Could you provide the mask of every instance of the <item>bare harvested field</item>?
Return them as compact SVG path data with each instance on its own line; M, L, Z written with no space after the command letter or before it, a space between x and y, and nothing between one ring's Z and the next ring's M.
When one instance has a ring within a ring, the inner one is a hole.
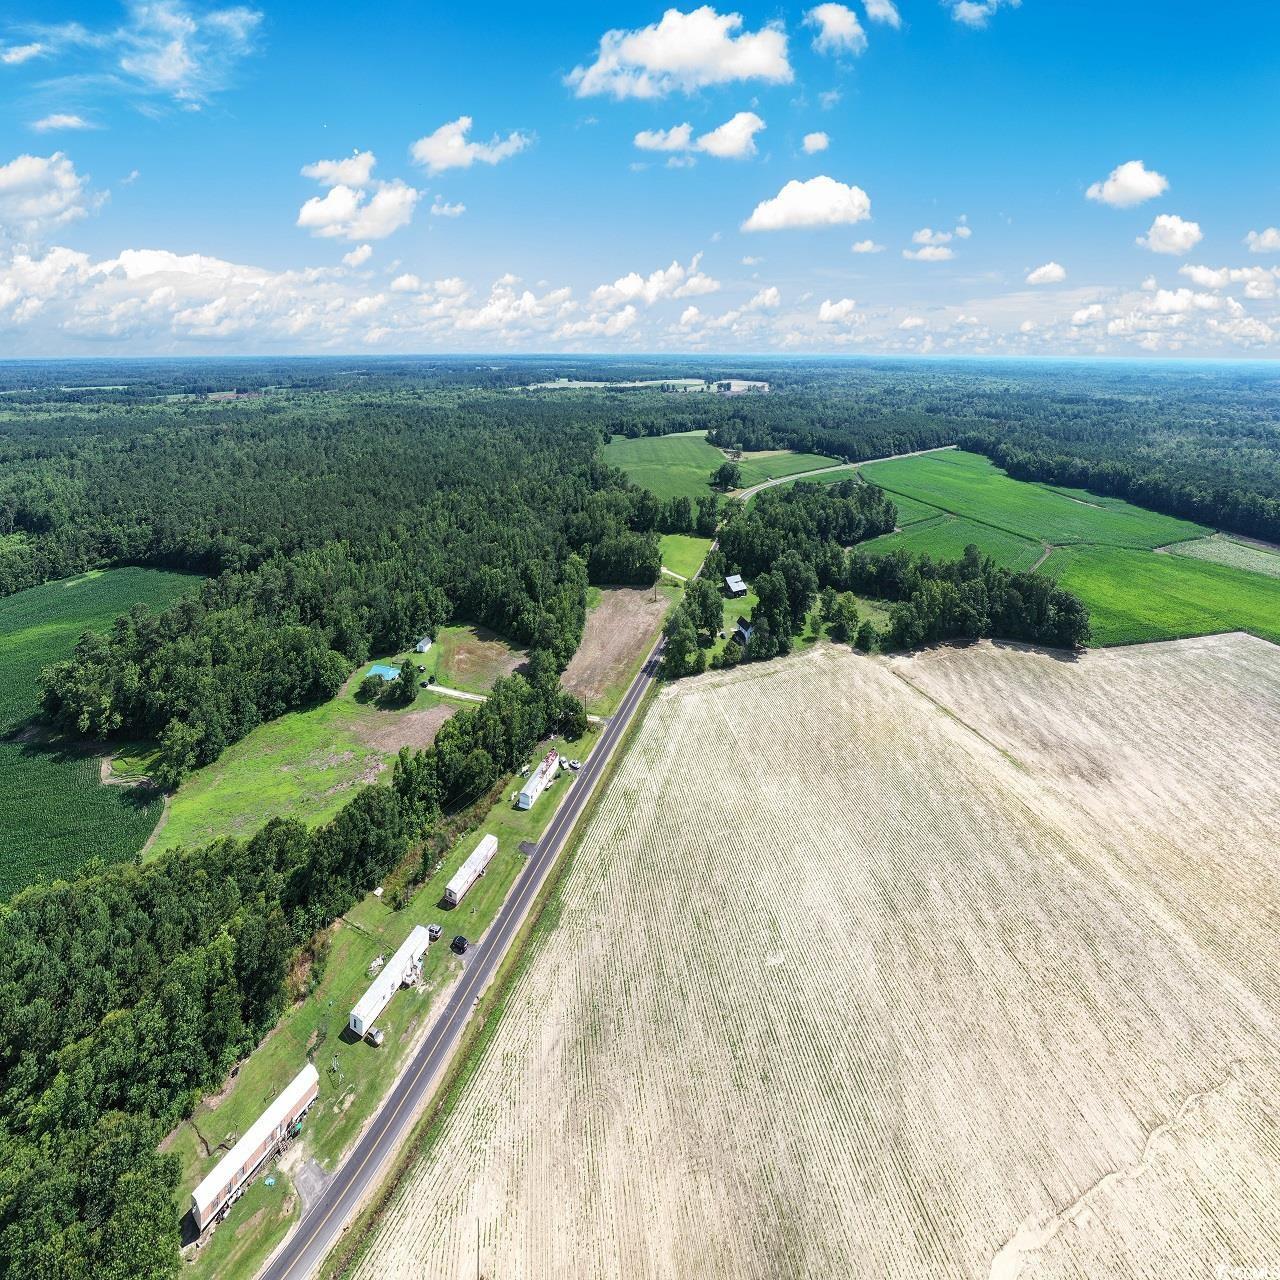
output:
M582 700L589 710L612 710L609 705L625 688L642 658L652 644L669 604L668 596L649 588L616 587L603 589L601 602L588 612L582 641L564 674L563 686Z
M558 927L544 933L473 1076L391 1207L357 1270L360 1277L792 1277L1195 1280L1280 1261L1280 979L1275 962L1280 896L1280 649L1246 636L1091 653L1081 660L985 644L881 662L824 647L787 660L665 688L602 800L562 886Z

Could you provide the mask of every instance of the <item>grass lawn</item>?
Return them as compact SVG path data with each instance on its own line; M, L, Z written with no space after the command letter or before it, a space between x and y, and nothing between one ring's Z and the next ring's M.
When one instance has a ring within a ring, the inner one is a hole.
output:
M742 480L741 488L747 488L768 480L838 465L838 460L821 455L796 453L784 450L744 452L740 465Z
M664 500L676 497L697 498L711 493L710 476L725 459L721 452L706 441L704 430L654 437L628 438L616 435L603 449L603 460L624 471L631 480Z
M425 667L423 678L435 676L439 683L467 692L486 694L498 678L509 674L527 658L527 651L507 642L504 638L484 627L455 624L441 628L433 638L433 646L426 655L416 654L412 649L385 660L395 667L406 658Z
M712 539L682 534L665 534L660 537L661 554L664 567L687 579L694 576L711 546Z
M1243 630L1280 644L1280 582L1242 570L1185 557L1105 547L1059 549L1047 561L1043 571L1053 574L1061 585L1084 600L1091 612L1094 645L1126 644Z
M1176 544L1170 549L1173 554L1225 565L1275 578L1280 578L1280 555L1249 543L1238 541L1225 535L1216 534L1209 537Z
M407 1057L411 1043L462 965L449 948L449 939L459 931L474 941L481 938L526 860L518 845L541 835L574 776L565 771L529 812L516 810L510 801L518 782L512 778L487 816L458 840L429 879L399 911L370 893L336 927L322 978L309 996L286 1012L277 1026L240 1068L225 1093L198 1105L192 1119L180 1125L165 1144L182 1162L179 1209L185 1213L192 1189L217 1161L205 1154L200 1136L211 1148L244 1131L311 1056L320 1074L320 1095L306 1122L299 1149L287 1153L285 1162L312 1157L329 1172L376 1108ZM253 1191L237 1202L187 1275L248 1280L298 1211L297 1200L280 1185L267 1189L260 1178ZM345 1034L349 1010L371 981L369 966L378 955L390 955L415 925L441 922L444 935L427 951L422 988L399 991L378 1021L387 1037L378 1050ZM498 837L499 849L485 874L454 911L442 907L443 886L487 831ZM593 728L584 739L552 744L568 756L585 756L598 736Z
M295 817L313 826L335 815L361 784L375 781L403 743L418 739L426 746L432 719L442 722L446 712L461 706L423 690L409 709L388 710L356 701L355 694L364 665L334 699L263 724L225 751L218 760L188 776L171 798L169 813L153 845L152 854L177 845L195 846L221 836L250 836L272 817ZM148 749L145 744L120 753L124 770L144 768Z
M6 896L39 878L71 874L91 856L113 861L128 859L143 847L162 811L161 797L147 790L103 786L100 780L101 761L96 749L59 741L40 733L0 743L0 895ZM84 630L108 631L115 618L139 602L159 611L199 586L200 577L136 568L95 572L29 589L0 600L0 735L13 731L37 712L40 668L69 657Z
M962 557L967 545L976 544L981 552L1006 569L1021 571L1030 570L1043 553L1042 545L991 526L964 519L941 515L931 520L912 524L899 532L883 535L860 545L871 556L883 555L898 550L906 550L914 555L927 554L937 560L954 560Z
M866 465L861 471L865 478L885 489L1029 539L1055 544L1088 543L1148 549L1206 534L1203 527L1112 499L1079 498L1044 486L1012 479L983 456L955 450Z

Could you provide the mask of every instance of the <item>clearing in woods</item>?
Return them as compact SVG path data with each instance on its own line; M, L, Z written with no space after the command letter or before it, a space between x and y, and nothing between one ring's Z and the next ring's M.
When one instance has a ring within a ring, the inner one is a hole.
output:
M374 1231L354 1272L362 1280L432 1276L866 1277L984 1280L1195 1280L1280 1255L1280 973L1272 962L1280 887L1280 649L1252 637L1236 636L1069 656L985 643L883 661L823 646L807 654L663 688L599 804L491 1038Z
M663 579L654 587L609 587L600 590L598 601L589 608L582 641L562 677L563 688L580 698L589 714L607 715L612 713L656 639L669 607L682 591L679 584Z

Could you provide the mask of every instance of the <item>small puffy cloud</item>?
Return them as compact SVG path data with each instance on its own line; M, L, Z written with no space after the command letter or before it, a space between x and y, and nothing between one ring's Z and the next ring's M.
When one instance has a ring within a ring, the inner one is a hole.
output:
M311 198L300 208L296 225L320 237L339 237L354 241L383 239L411 221L413 212L421 193L398 180L380 185L371 196L366 191L339 184L331 188L325 196Z
M19 65L45 52L45 45L36 42L19 45L11 45L0 48L0 63L7 65Z
M1211 268L1201 265L1183 265L1178 272L1203 289L1222 290L1231 285L1243 285L1245 296L1252 300L1269 300L1275 298L1280 291L1280 267L1268 268L1257 266L1241 268Z
M829 136L825 132L817 131L804 135L802 146L806 154L815 154L827 150L830 144Z
M912 242L918 245L941 245L950 242L953 238L953 232L936 231L928 227L924 227L912 233Z
M466 206L462 203L447 203L438 194L434 199L429 211L432 216L451 218L457 218L466 212Z
M849 298L844 298L837 301L827 299L820 304L818 316L820 322L826 324L840 324L850 322L855 315L856 301Z
M365 187L370 181L376 158L371 151L355 151L351 156L340 160L323 160L304 166L301 170L302 176L310 178L327 187L342 185L352 187Z
M1105 308L1100 304L1094 303L1075 311L1071 318L1071 326L1080 327L1094 323L1103 319L1105 315Z
M741 259L741 264L748 267L754 267L764 262L763 257L747 255Z
M67 113L54 113L33 122L31 128L37 132L45 132L59 130L87 130L97 127L77 114Z
M809 10L805 17L806 24L818 28L812 46L819 52L834 55L858 55L866 50L867 38L855 12L843 4L835 3L823 3Z
M691 123L683 123L667 129L647 130L637 133L634 138L635 145L642 150L677 153L668 162L669 167L686 167L694 162L686 153L695 151L721 158L745 158L756 154L754 135L766 128L765 122L753 112L745 111L736 114L723 124L694 139Z
M900 330L907 331L923 328L926 323L923 317L915 315L907 315L900 323L898 327Z
M561 339L589 336L616 337L630 329L636 321L638 314L637 309L631 304L619 311L608 315L594 315L586 319L564 323L556 330L555 337Z
M1156 253L1176 256L1185 254L1204 238L1199 223L1182 219L1176 215L1163 214L1157 216L1145 236L1137 237L1136 243Z
M903 249L902 254L904 259L926 262L938 262L950 260L955 256L953 250L945 245L926 244L917 249Z
M1021 0L944 0L951 8L953 19L961 24L976 28L985 27L991 18L1003 4L1013 8L1020 7Z
M822 174L806 181L791 180L772 198L761 202L742 225L742 231L761 231L841 225L859 222L870 218L870 201L865 191L855 185L845 184Z
M842 98L841 92L837 87L829 90L824 91L819 94L819 101L820 105L823 110L830 110L839 104Z
M414 293L423 291L423 283L417 275L410 273L404 273L393 279L390 287L393 292L400 293Z
M1250 252L1258 254L1280 252L1280 228L1270 227L1260 232L1252 229L1246 236L1244 241Z
M661 97L675 91L692 92L707 86L756 79L771 83L789 83L793 77L787 54L787 38L780 24L770 22L756 32L742 30L744 18L738 13L720 14L709 4L686 13L670 7L659 22L634 30L610 29L601 38L594 63L574 68L565 81L581 97L607 93L617 99Z
M634 143L638 149L663 152L687 151L693 148L692 132L692 124L683 123L668 129L644 130L635 134Z
M18 236L38 238L48 231L85 216L89 207L85 180L64 153L56 152L47 157L24 154L0 167L0 228Z
M743 307L744 311L750 312L776 309L781 303L781 295L779 289L775 286L768 286L755 294Z
M1147 169L1141 160L1132 160L1115 167L1105 180L1093 183L1086 191L1086 198L1118 208L1128 208L1163 194L1169 186L1168 180L1160 173Z
M470 116L461 116L456 120L442 125L432 133L415 141L410 148L413 159L433 174L456 168L470 168L474 163L496 164L526 149L533 139L528 135L515 130L504 138L496 135L488 142L471 141L467 137L473 122Z
M682 311L678 324L683 328L691 328L696 326L702 321L702 314L699 308L695 305L691 304Z
M854 243L851 247L851 251L856 254L876 254L884 251L885 246L877 243L871 239L865 239Z
M653 271L647 276L634 272L619 278L612 283L598 286L591 294L591 303L598 308L607 308L638 302L651 305L665 298L683 298L703 295L717 291L721 285L699 269L701 254L697 254L687 268L675 260L666 268Z
M1053 260L1030 271L1026 277L1026 283L1030 285L1039 285L1060 283L1066 279L1067 272L1064 267Z
M864 6L869 20L891 26L896 29L900 27L901 23L900 16L893 0L864 0Z
M360 267L370 259L373 253L372 246L366 243L358 246L343 256L342 260L345 265L352 268Z

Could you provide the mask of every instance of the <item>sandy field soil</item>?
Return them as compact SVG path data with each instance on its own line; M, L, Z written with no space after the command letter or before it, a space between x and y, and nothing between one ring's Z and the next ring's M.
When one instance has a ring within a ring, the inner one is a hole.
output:
M542 935L487 1051L429 1150L405 1181L356 1273L361 1277L863 1277L876 1280L1197 1280L1280 1263L1280 1035L1276 956L1280 919L1280 648L1241 635L1087 654L1082 660L983 643L883 662L828 648L664 688L598 808L563 883L559 925Z
M668 605L668 599L649 588L604 588L601 603L588 612L582 641L563 676L563 686L590 708L613 690L626 683L631 672L652 643Z
M363 718L353 725L353 732L360 741L391 756L405 745L419 751L432 745L439 728L457 711L456 706L436 705L425 709Z

